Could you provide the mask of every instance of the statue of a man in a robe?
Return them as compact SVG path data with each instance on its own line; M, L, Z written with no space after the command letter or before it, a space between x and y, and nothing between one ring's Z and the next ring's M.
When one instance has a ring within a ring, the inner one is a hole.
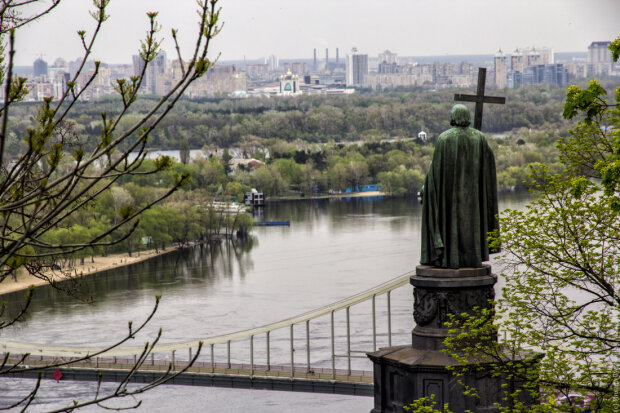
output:
M498 210L496 174L494 156L483 134L470 126L470 115L466 106L458 104L452 108L450 125L454 126L439 136L431 164L427 173L422 194L423 204L421 255L421 264L444 268L482 267L482 262L489 260L488 233L499 229L497 218Z

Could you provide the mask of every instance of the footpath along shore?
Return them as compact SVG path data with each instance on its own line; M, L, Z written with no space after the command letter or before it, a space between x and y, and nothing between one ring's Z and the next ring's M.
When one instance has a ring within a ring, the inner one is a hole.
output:
M134 252L130 258L128 253L115 254L104 256L96 256L93 263L90 257L86 257L84 265L76 265L71 268L71 272L74 276L81 277L92 276L104 271L129 265L171 252L176 251L180 248L175 246L171 246L164 250L160 249L158 254L155 249L143 251ZM11 293L28 289L31 285L38 287L49 283L47 281L36 277L21 270L15 279L8 277L0 284L0 296ZM330 194L322 196L302 197L285 197L271 199L267 201L286 201L353 197L351 198L382 196L386 194L380 191L368 191L366 192L361 192L337 194ZM56 280L61 280L66 279L66 276L59 276Z
M115 254L104 256L94 256L94 262L91 262L91 257L85 258L85 264L72 266L70 270L73 275L79 277L91 276L104 271L129 265L178 250L177 246L171 246L164 250L160 249L158 254L155 249L143 251L135 252L130 257L128 253ZM0 284L0 296L10 293L27 289L32 285L36 287L43 285L48 284L48 281L36 277L24 271L21 271L15 279L8 277ZM65 276L58 276L56 280L62 280L68 278Z

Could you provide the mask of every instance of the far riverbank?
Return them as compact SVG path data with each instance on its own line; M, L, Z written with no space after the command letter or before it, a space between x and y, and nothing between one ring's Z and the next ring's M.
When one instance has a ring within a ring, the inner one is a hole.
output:
M387 194L381 191L367 191L365 192L356 192L348 193L332 194L318 195L306 197L296 196L269 197L265 201L269 202L292 201L307 200L332 199L347 198L376 197L374 196L387 196Z

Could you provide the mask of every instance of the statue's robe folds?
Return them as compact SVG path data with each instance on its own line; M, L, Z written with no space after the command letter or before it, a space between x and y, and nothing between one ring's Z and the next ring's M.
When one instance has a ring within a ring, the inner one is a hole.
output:
M439 136L432 161L426 177L422 195L423 208L421 254L421 264L445 268L482 267L482 262L489 260L488 233L499 229L497 218L498 210L496 174L494 156L483 134L479 131L470 127L453 127Z

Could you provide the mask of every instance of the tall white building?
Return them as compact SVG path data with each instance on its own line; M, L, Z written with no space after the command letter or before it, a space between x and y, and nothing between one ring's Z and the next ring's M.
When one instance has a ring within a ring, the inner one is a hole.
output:
M351 54L347 55L346 62L346 85L348 86L352 85L361 86L365 85L367 74L368 76L368 54L359 54L357 48L353 48Z
M267 64L269 65L269 69L273 72L273 71L277 71L279 67L279 61L278 57L274 55L271 55L267 58L265 58L265 64Z
M533 47L531 48L524 48L520 49L518 48L512 53L510 61L510 69L513 71L518 71L523 73L528 66L554 64L554 53L552 48L546 47L541 47L537 48Z
M381 63L394 64L398 64L398 55L395 53L390 52L389 50L385 50L384 52L379 54L378 56L378 60L381 65Z
M144 78L142 82L141 89L144 93L162 95L166 93L170 83L167 79L166 73L167 69L167 64L166 53L162 50L148 65L146 69ZM144 62L139 55L135 55L132 57L133 61L133 68L134 76L139 76L144 69Z
M518 48L512 53L511 58L511 71L517 71L522 73L526 67L524 56L522 52Z
M506 87L507 71L506 61L506 57L500 49L494 56L494 66L495 82L495 86L499 89L503 89Z
M33 75L36 76L47 76L48 74L48 63L41 58L39 58L34 61L33 66Z
M601 75L606 75L610 74L612 66L612 56L611 52L608 48L611 43L608 41L600 41L596 42L592 42L588 48L588 72L598 76Z

